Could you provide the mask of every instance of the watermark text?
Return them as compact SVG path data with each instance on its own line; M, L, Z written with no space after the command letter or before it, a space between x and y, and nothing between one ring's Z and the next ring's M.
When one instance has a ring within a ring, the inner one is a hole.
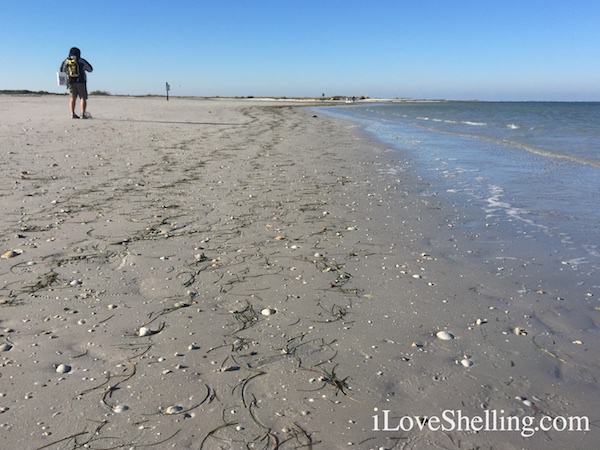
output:
M563 416L551 417L546 415L538 416L523 416L505 415L503 410L485 410L483 415L468 416L460 410L445 410L438 416L406 416L392 417L390 410L380 410L374 407L373 424L372 431L421 431L425 430L434 431L471 431L475 432L488 431L520 432L521 436L527 438L532 436L539 431L590 431L590 422L588 416Z

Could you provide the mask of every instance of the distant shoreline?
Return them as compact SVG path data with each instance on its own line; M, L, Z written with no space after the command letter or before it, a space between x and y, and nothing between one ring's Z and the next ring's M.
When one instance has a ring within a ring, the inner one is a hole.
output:
M170 94L169 99L225 100L273 101L298 102L313 102L319 104L323 104L382 103L446 103L455 102L468 103L472 102L485 103L598 103L598 101L590 100L564 100L560 101L556 100L490 100L468 99L428 99L401 97L395 98L387 98L348 96L331 96L326 98L316 97L280 97L258 96L171 96ZM0 90L0 95L32 97L49 96L68 96L69 92L59 93L44 91L16 90ZM142 98L166 98L166 95L154 94L137 95L119 94L113 94L103 91L91 91L89 97Z
M253 96L169 96L169 98L189 99L232 100L275 101L291 101L314 102L322 103L323 102L408 102L437 102L460 101L480 101L478 100L463 100L441 99L419 99L400 97L402 98L372 98L364 96L350 96L337 95L324 98L318 97L293 97ZM44 91L18 90L0 90L0 95L47 96L60 96L69 95L69 92L59 93ZM157 98L166 97L165 95L153 94L140 95L112 94L105 91L93 91L88 95L99 97L121 97L144 98Z

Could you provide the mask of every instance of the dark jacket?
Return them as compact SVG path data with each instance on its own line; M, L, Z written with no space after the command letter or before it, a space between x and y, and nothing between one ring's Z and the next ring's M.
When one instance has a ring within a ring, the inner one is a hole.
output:
M79 74L80 74L78 78L70 78L69 81L70 84L75 83L86 83L87 79L86 72L92 72L93 68L90 63L79 56L78 60L79 68ZM60 72L67 72L67 62L68 58L63 61L60 67Z

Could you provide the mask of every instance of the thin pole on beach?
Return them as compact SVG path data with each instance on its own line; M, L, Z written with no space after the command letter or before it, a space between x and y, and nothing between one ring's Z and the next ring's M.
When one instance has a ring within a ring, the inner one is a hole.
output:
M169 99L169 94L170 86L168 82L166 82L166 98L168 102Z

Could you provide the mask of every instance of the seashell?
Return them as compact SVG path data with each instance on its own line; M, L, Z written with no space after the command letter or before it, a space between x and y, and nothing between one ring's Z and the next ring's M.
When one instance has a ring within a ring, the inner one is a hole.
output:
M441 340L453 340L454 338L454 336L450 333L446 331L439 331L436 333L436 337Z
M269 316L273 314L275 314L276 311L270 308L265 308L261 310L261 314L264 316Z
M279 235L274 238L274 239L278 241L280 241L284 239L284 236L280 235Z
M8 351L12 349L12 345L11 345L7 343L3 343L5 344L0 344L0 352L4 352Z
M10 250L6 252L1 255L0 256L3 259L7 259L18 256L19 255L23 253L23 250L17 249L13 249L15 250Z
M467 368L473 366L473 361L467 358L463 359L460 362L463 366Z
M525 406L532 407L533 405L533 404L530 400L526 399L525 398L522 402Z
M125 405L117 405L112 408L113 413L114 412L117 413L121 413L129 409L129 407Z
M177 414L183 411L185 409L181 406L175 405L171 406L170 406L164 410L164 414L170 415Z
M416 279L422 278L421 277L421 275L417 274L413 274L412 277Z
M153 333L149 328L145 327L141 327L138 331L138 335L141 337L152 335Z
M513 331L515 335L522 335L524 336L528 334L526 330L524 330L519 327L515 327Z
M174 304L175 309L176 308L182 308L191 306L191 303L186 301L179 301Z
M68 373L71 371L72 367L66 364L61 364L57 366L56 371L56 372L60 374Z

